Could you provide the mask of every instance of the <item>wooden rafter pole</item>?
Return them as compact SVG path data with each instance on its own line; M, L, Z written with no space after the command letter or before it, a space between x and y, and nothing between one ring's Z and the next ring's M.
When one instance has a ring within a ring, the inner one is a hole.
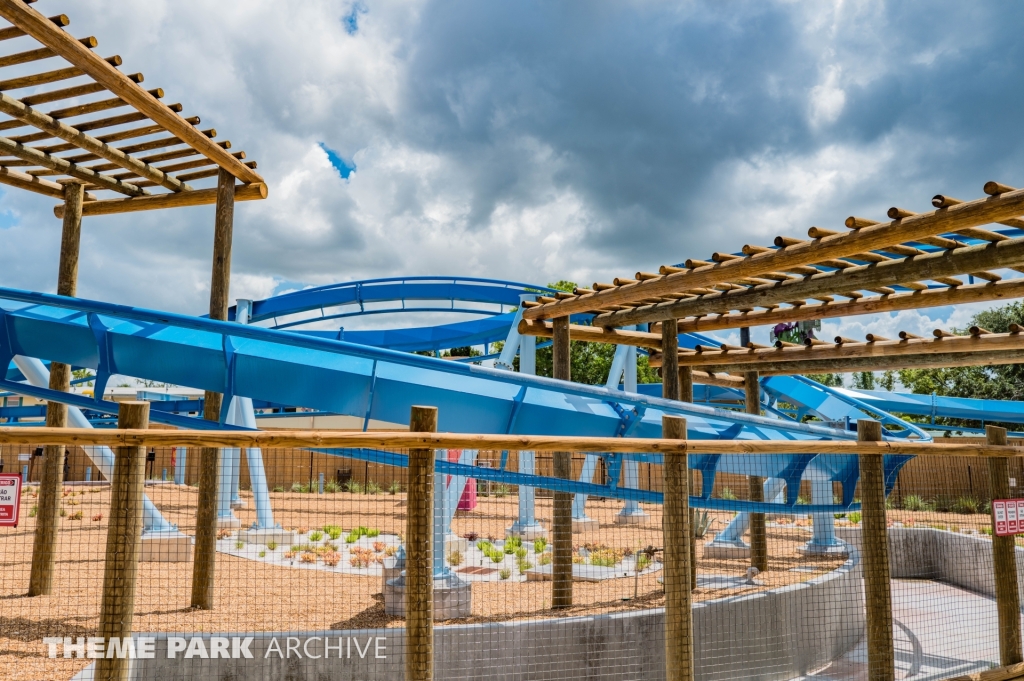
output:
M706 367L716 372L741 373L748 371L756 371L763 375L794 375L820 373L843 373L908 369L940 368L958 366L983 366L1024 363L1024 350L1004 350L991 352L931 354L849 358L834 360L812 361L764 361L752 363L738 363ZM660 356L653 356L649 363L656 368L660 363Z
M0 152L14 156L86 182L91 182L99 188L107 189L133 197L147 195L147 191L132 184L123 182L81 166L70 163L61 158L44 153L6 137L0 136Z
M214 607L214 577L216 557L217 503L221 449L206 446L200 453L199 491L192 591L191 603L193 607L210 610ZM211 319L226 321L229 304L230 274L233 222L235 177L223 168L218 179L209 315ZM221 393L205 391L204 420L219 421L223 397Z
M86 203L82 214L86 217L161 209L214 204L217 200L218 188L200 189L187 192L164 194L135 198L92 201ZM268 195L268 187L263 182L245 185L236 185L234 189L234 202L266 199ZM59 204L54 207L54 214L58 217L62 216L63 206Z
M0 14L14 25L90 76L112 93L122 99L242 181L248 183L262 182L262 177L216 145L163 104L72 37L40 13L19 0L0 0Z
M64 199L64 186L58 183L43 179L4 167L0 167L0 183L26 190L54 198ZM86 192L84 199L88 201L96 200L94 196ZM63 204L61 204L62 210L58 218L63 218Z
M771 306L823 296L882 287L893 283L921 281L990 269L1017 266L1024 262L1024 239L1014 239L993 243L988 243L855 267L779 282L723 292L675 302L662 303L619 312L598 314L592 322L598 326L622 326L694 316L725 313L734 310Z
M123 152L93 137L28 106L16 99L0 92L0 111L52 135L111 162L140 176L176 192L192 190L190 186L152 166L142 162Z
M52 590L54 558L56 554L64 459L67 447L60 445L47 445L45 449L42 478L40 484L37 517L28 592L29 596L49 595ZM64 186L66 211L63 219L57 290L58 295L74 297L77 291L81 225L81 214L84 191L81 183L69 182ZM65 392L70 391L71 370L68 364L52 362L50 366L49 389ZM46 425L51 428L64 428L67 424L67 405L57 402L47 402Z
M888 246L1013 218L1024 213L1024 190L1017 190L899 219L849 232L824 237L751 256L705 266L607 290L566 299L523 311L525 319L547 319L631 303L672 293L712 286L721 282L735 280L807 264L871 251Z
M572 522L572 503L574 498L572 494L555 491L553 495L552 545L552 608L567 608L573 604ZM555 320L555 329L552 350L553 378L567 381L571 380L571 366L570 362L571 348L568 318ZM554 478L572 479L571 451L557 451L552 454Z

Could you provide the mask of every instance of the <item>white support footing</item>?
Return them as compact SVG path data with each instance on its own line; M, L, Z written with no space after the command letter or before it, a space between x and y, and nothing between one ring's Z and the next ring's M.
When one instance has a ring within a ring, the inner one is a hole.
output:
M193 537L174 530L145 533L141 538L141 551L140 562L192 562Z

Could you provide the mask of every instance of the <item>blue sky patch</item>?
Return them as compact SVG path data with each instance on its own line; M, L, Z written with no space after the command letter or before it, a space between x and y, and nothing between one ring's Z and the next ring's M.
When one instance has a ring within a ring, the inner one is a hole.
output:
M355 2L352 6L350 12L346 15L342 17L342 22L348 35L353 35L357 33L359 28L358 23L358 15L366 13L368 11L365 5L361 2Z
M8 229L18 224L19 222L17 215L12 211L8 210L0 211L0 230L4 229Z
M320 141L319 146L327 155L330 162L338 172L343 179L348 179L351 173L356 170L355 164L346 162L337 152L328 147Z

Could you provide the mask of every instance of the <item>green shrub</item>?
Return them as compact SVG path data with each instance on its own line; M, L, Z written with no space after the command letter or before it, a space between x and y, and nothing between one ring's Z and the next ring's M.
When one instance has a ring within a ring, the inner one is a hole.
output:
M991 536L993 533L992 527L990 526L982 526L979 530L981 534L983 534Z
M312 542L316 542L321 540L324 536L323 532L317 530L309 533L309 538Z
M246 544L244 541L236 541L235 546L236 550L240 550L244 548Z
M637 553L636 556L636 571L641 572L646 569L651 565L652 561L651 557L646 553Z
M33 518L37 517L38 511L38 505L33 505L29 512L28 516Z
M512 573L510 569L504 568L499 571L499 576L501 580L506 580L510 578Z
M376 528L371 528L365 532L365 536L370 538L374 538L380 536L380 530Z
M981 501L971 496L960 496L952 504L951 509L953 512L963 514L974 514L980 512L982 505Z
M524 546L519 548L515 549L515 555L518 560L524 560L529 552L527 550Z
M327 493L338 493L341 489L340 485L334 480L332 480L325 483L324 490Z
M483 553L484 555L488 555L493 545L490 541L484 540L479 540L476 544L477 549Z
M276 549L278 545L275 541L269 541L271 542L267 542L266 547L271 551L277 550Z
M725 487L721 490L720 497L724 500L735 500L738 498L733 491L729 487Z
M350 544L355 543L361 537L357 532L353 531L348 534L345 538L345 543Z
M715 521L706 509L695 513L695 522L694 533L697 538L704 538L708 531Z
M260 558L265 558L266 556L266 552L267 551L263 550L258 553Z
M527 570L533 567L533 564L526 560L522 560L517 562L517 567L520 575L524 575Z
M457 551L453 551L448 557L448 563L452 566L457 566L462 563L463 559L461 552Z
M544 552L546 548L547 544L547 540L542 537L534 540L533 545L535 553L539 554Z
M552 553L545 552L538 557L538 561L539 565L543 566L551 564L552 560Z
M291 485L290 492L303 493L308 492L308 487L301 483L296 482Z
M495 548L491 550L488 554L493 563L499 563L503 562L505 555L503 552Z
M939 495L934 500L932 504L935 510L939 512L951 512L954 502L952 498L946 495Z
M853 511L848 514L848 518L852 524L859 524L861 520L862 516L861 512L857 511Z
M368 482L365 487L365 493L367 494L376 495L381 493L382 489L378 483L374 482Z
M346 492L353 493L362 493L362 485L358 482L351 480L344 484L344 488Z
M510 494L511 490L510 486L502 483L498 483L494 488L494 496L497 498L502 498L506 497Z
M914 494L903 497L902 506L905 510L917 512L930 510L930 506L921 496Z
M394 495L401 492L401 484L397 481L392 481L387 489L389 495Z
M328 531L328 535L331 540L335 540L339 539L342 533L342 528L333 527Z
M281 493L285 491L284 487L279 486L275 486L272 491L276 493Z

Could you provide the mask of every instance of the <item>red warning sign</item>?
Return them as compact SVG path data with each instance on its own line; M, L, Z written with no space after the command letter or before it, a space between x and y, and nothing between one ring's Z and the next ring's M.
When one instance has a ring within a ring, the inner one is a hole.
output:
M9 526L16 527L18 523L20 506L21 474L0 474L0 526Z
M993 531L996 536L1009 536L1024 533L1024 499L992 500Z

